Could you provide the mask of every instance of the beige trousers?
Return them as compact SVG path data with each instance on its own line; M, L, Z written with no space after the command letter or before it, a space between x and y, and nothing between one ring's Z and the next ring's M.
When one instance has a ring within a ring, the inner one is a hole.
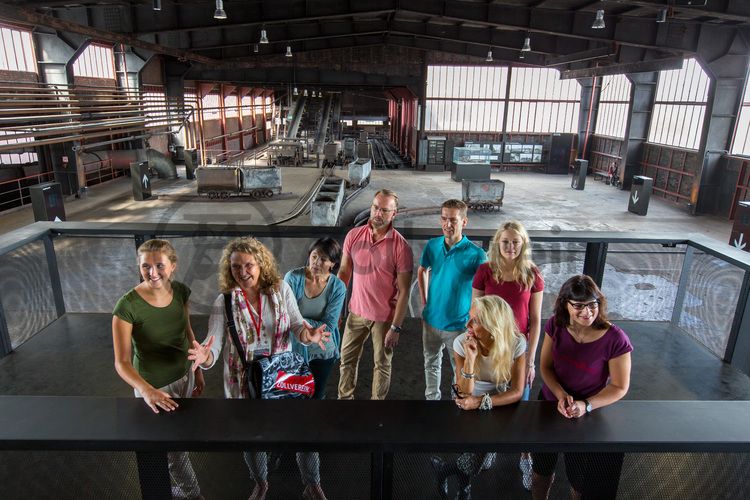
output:
M338 389L338 399L353 399L357 381L358 366L366 339L371 336L374 354L373 382L371 396L372 400L384 400L387 394L390 384L393 349L384 347L385 338L391 323L371 321L350 312L347 318L342 341L340 367L340 377Z

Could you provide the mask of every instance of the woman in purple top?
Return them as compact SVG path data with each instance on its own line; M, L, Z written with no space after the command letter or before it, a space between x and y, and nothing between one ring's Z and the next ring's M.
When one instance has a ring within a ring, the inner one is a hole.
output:
M630 379L632 346L628 337L621 329L608 321L606 314L606 299L591 277L580 275L569 279L562 286L555 304L554 313L544 327L545 335L541 351L540 370L544 384L541 393L541 398L548 401L557 401L557 410L565 418L574 419L620 400L628 391ZM615 498L624 454L620 453L566 453L564 457L567 476L571 485L571 498ZM546 499L553 480L558 456L554 453L533 453L533 472L532 499Z

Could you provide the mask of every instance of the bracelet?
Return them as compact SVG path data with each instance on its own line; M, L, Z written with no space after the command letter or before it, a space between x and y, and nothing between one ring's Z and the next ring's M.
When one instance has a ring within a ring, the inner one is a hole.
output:
M482 399L479 408L481 410L490 410L493 408L493 404L491 398L491 396L487 393L485 393L482 397Z
M468 379L470 380L475 378L475 374L473 373L469 374L463 371L463 369L461 369L461 372L460 372L463 378Z

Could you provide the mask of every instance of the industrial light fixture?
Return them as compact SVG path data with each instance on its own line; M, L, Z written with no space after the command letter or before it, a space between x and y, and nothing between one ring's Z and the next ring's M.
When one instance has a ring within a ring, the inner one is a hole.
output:
M493 59L491 47L488 51L485 61L488 62L493 62Z
M162 7L161 2L161 0L153 0L153 10L157 11L161 11Z
M293 89L293 94L294 96L298 96L299 95L298 88L295 86Z
M285 56L288 57L292 57L293 54L292 53L291 46L287 46Z
M656 19L656 23L662 23L666 22L667 18L668 10L666 9L661 9L657 14Z
M304 97L307 97L308 95L308 90L306 89L304 89L303 94Z
M531 50L530 41L530 37L526 37L524 41L523 47L521 49L522 52L530 52Z
M591 27L593 29L601 29L605 28L604 14L604 10L599 8L596 12L596 17Z
M221 20L227 19L227 15L224 9L223 4L223 0L216 0L216 9L213 17L216 19Z
M253 47L253 51L254 53L258 53L259 51L259 46L256 42Z
M262 44L268 44L269 42L268 38L267 37L267 33L265 29L262 29L261 32L259 43Z
M525 58L524 52L522 50L519 54L519 59L522 60Z

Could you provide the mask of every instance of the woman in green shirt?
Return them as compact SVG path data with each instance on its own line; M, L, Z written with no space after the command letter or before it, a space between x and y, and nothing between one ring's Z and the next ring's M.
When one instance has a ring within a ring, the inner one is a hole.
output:
M120 298L114 309L112 326L115 366L118 375L134 389L136 397L141 397L154 413L175 411L179 404L172 398L183 398L200 395L205 385L201 371L193 372L190 368L191 363L187 358L188 350L195 338L189 319L189 298L191 291L185 284L171 280L177 265L177 256L171 244L167 241L154 239L143 243L137 250L139 270L142 282ZM173 496L177 498L202 498L197 480L187 453L169 453L169 468L173 486Z

